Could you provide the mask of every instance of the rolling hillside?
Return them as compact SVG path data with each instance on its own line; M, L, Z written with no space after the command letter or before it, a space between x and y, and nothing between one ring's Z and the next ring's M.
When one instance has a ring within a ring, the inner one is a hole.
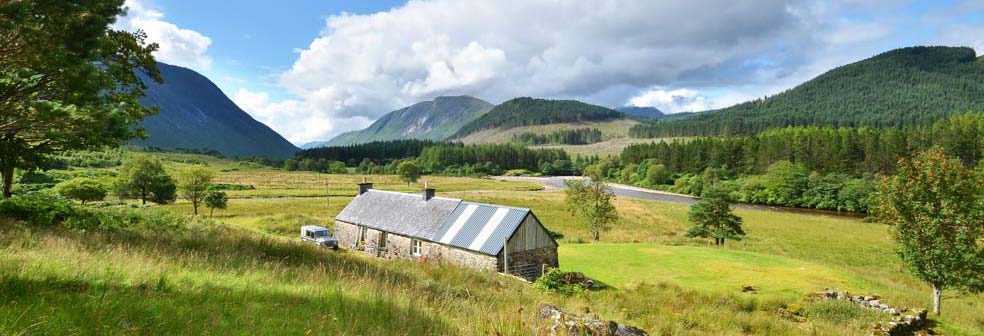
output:
M654 107L623 106L614 109L617 111L622 112L632 116L656 118L658 119L667 116L662 111Z
M148 86L145 97L141 99L142 104L159 106L159 114L145 119L141 124L147 131L148 136L147 140L133 141L138 144L166 148L203 148L213 149L229 156L247 156L288 157L298 150L295 146L267 126L257 121L241 109L224 94L218 87L207 78L192 70L162 63L157 63L165 83L161 84L144 79Z
M984 57L979 58L971 48L959 47L911 47L889 51L871 58L836 68L787 91L765 99L755 100L719 110L700 113L687 118L635 127L633 136L644 137L704 135L752 134L770 128L805 125L887 127L904 127L929 124L950 114L984 110Z
M592 122L608 121L625 118L626 114L603 107L572 100L553 100L522 97L512 99L496 106L489 112L461 128L452 138L463 138L475 132L498 129L503 130L523 126L567 123Z
M438 97L431 101L422 102L388 113L376 121L366 129L344 133L326 142L320 142L303 145L307 148L325 146L339 146L380 141L403 139L418 139L439 141L447 138L456 132L463 126L481 116L492 109L493 105L480 99L468 96L451 96L447 97Z
M608 139L615 138L626 138L630 129L640 123L630 119L617 119L613 120L578 122L556 123L541 125L534 125L514 127L506 129L489 129L471 133L465 136L454 140L467 144L476 143L502 143L511 141L515 136L523 133L546 134L562 130L572 130L586 128L595 128L601 131L604 138Z

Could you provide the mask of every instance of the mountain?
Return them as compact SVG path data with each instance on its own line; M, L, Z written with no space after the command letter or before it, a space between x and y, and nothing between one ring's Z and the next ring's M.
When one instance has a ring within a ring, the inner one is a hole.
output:
M658 119L667 116L662 111L654 107L623 106L623 107L614 108L615 110L633 116L656 118Z
M278 158L289 157L299 149L264 124L257 121L231 101L215 84L201 74L189 69L162 63L157 63L165 83L160 84L144 78L144 82L148 85L145 96L141 100L142 105L159 106L159 114L147 118L140 123L147 130L148 139L133 142L143 145L165 148L203 148L214 149L228 156L262 156Z
M455 138L462 137L475 132L492 129L506 129L523 126L576 122L582 122L612 120L625 118L626 114L611 109L574 100L558 100L538 99L526 97L512 99L496 106L492 110L464 126L452 137Z
M339 146L379 141L403 139L416 139L440 141L446 139L465 125L491 110L493 105L480 99L468 96L438 97L431 101L422 102L397 110L388 113L376 121L366 129L344 133L326 142L317 142L305 144L301 147L308 148L327 146Z
M802 125L882 127L906 127L929 124L952 114L984 110L984 57L978 58L973 49L962 47L910 47L890 51L861 61L836 68L791 89L768 98L755 100L718 110L699 113L687 118L636 126L632 135L644 137L706 135L753 134L769 128Z

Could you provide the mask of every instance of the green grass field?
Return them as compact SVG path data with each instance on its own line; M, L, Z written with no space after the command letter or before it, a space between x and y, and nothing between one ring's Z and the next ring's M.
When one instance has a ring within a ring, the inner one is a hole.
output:
M550 230L560 233L561 268L583 272L613 287L572 298L543 292L510 278L450 266L379 260L344 252L335 253L296 243L297 227L306 224L330 225L330 220L353 197L359 176L280 171L194 155L168 154L170 170L200 159L217 171L218 182L255 185L255 190L235 191L227 209L215 211L214 222L200 218L184 232L164 236L41 229L21 222L0 219L0 334L268 334L413 335L436 334L475 335L526 335L543 333L533 316L539 303L551 303L575 312L590 311L602 317L641 327L655 335L806 334L829 335L864 334L867 325L881 317L847 307L815 306L798 301L803 294L828 288L878 294L895 306L929 307L930 288L905 272L895 254L887 226L851 219L740 209L748 235L743 241L729 241L724 249L685 237L687 205L617 198L620 219L599 243L590 243L590 232L565 210L562 192L541 192L536 184L479 179L427 177L442 196L531 208ZM948 335L984 335L984 296L946 292L938 330ZM793 303L816 312L807 322L794 322L777 317L774 310ZM387 176L371 176L379 189L407 191L419 189ZM181 201L165 208L190 218L191 204ZM743 284L756 287L756 294L740 293Z
M847 275L829 268L811 263L780 256L710 247L688 246L671 246L649 243L600 243L596 244L574 244L561 246L560 251L562 268L581 272L608 285L620 288L636 286L643 282L673 282L685 288L726 294L746 285L752 286L759 294L769 296L786 296L794 299L826 287L854 290L858 288Z

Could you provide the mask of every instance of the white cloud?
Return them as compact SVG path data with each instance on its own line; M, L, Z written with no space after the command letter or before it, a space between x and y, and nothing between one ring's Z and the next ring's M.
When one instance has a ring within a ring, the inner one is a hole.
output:
M611 94L617 92L633 92L667 84L688 72L703 68L725 66L775 49L778 43L797 51L816 40L796 13L800 1L765 0L754 3L719 0L691 1L624 1L572 2L507 0L458 1L454 0L411 1L402 7L369 15L344 14L328 17L323 33L300 51L292 67L281 75L279 82L303 111L267 117L270 125L296 142L329 138L360 124L355 120L374 120L388 111L440 95L470 94L496 103L517 96L568 98L596 97L594 104L619 105L628 96ZM299 124L297 120L309 118L323 122ZM679 107L697 109L702 106L695 102ZM255 107L251 113L262 115L261 109ZM738 67L736 76L747 72Z
M119 18L114 26L115 28L133 31L140 29L146 32L149 41L158 43L160 47L154 56L160 61L167 63L191 68L199 71L211 69L212 58L207 55L207 51L212 42L210 38L193 30L181 28L172 23L165 21L163 13L148 6L139 0L126 0L124 5L128 10L126 15Z
M244 108L296 143L327 138L365 125L388 111L440 95L470 94L494 103L518 96L582 99L595 104L613 106L625 103L657 107L668 112L695 111L724 107L742 101L780 92L834 67L868 57L898 45L911 22L898 21L907 6L889 1L828 2L817 0L767 0L755 1L697 0L636 1L628 0L568 1L536 0L412 1L399 8L368 15L342 14L328 17L323 31L308 46L298 49L296 62L279 76L279 85L292 97L288 100L254 103ZM954 36L984 36L976 30L957 30ZM235 101L248 104L250 91ZM980 48L983 42L966 41Z
M702 111L709 109L711 105L709 99L703 96L699 95L697 91L686 89L665 90L657 88L651 88L634 97L629 99L628 105L640 107L655 107L666 113Z

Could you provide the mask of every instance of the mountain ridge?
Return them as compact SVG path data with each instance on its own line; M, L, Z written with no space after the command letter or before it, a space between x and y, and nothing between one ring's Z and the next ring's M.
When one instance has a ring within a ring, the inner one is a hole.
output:
M895 49L849 64L835 68L781 93L762 99L758 99L721 109L698 113L685 118L637 126L632 135L643 137L712 135L738 135L753 134L771 128L794 126L906 127L929 124L955 113L984 110L984 56L978 57L973 49L965 47L920 46Z
M430 100L417 103L388 113L378 119L365 129L343 133L325 142L314 142L302 145L303 149L324 146L339 146L380 141L404 139L415 139L439 141L444 140L457 131L462 126L474 120L492 109L493 105L481 99L465 95L459 96L441 96Z
M139 100L143 105L159 107L159 113L144 119L139 125L146 129L147 139L131 141L136 144L164 148L186 148L213 149L227 156L263 156L275 158L289 157L299 149L269 127L253 118L234 103L208 78L190 69L158 62L159 67L164 83L157 83L142 76L147 86L146 95Z

